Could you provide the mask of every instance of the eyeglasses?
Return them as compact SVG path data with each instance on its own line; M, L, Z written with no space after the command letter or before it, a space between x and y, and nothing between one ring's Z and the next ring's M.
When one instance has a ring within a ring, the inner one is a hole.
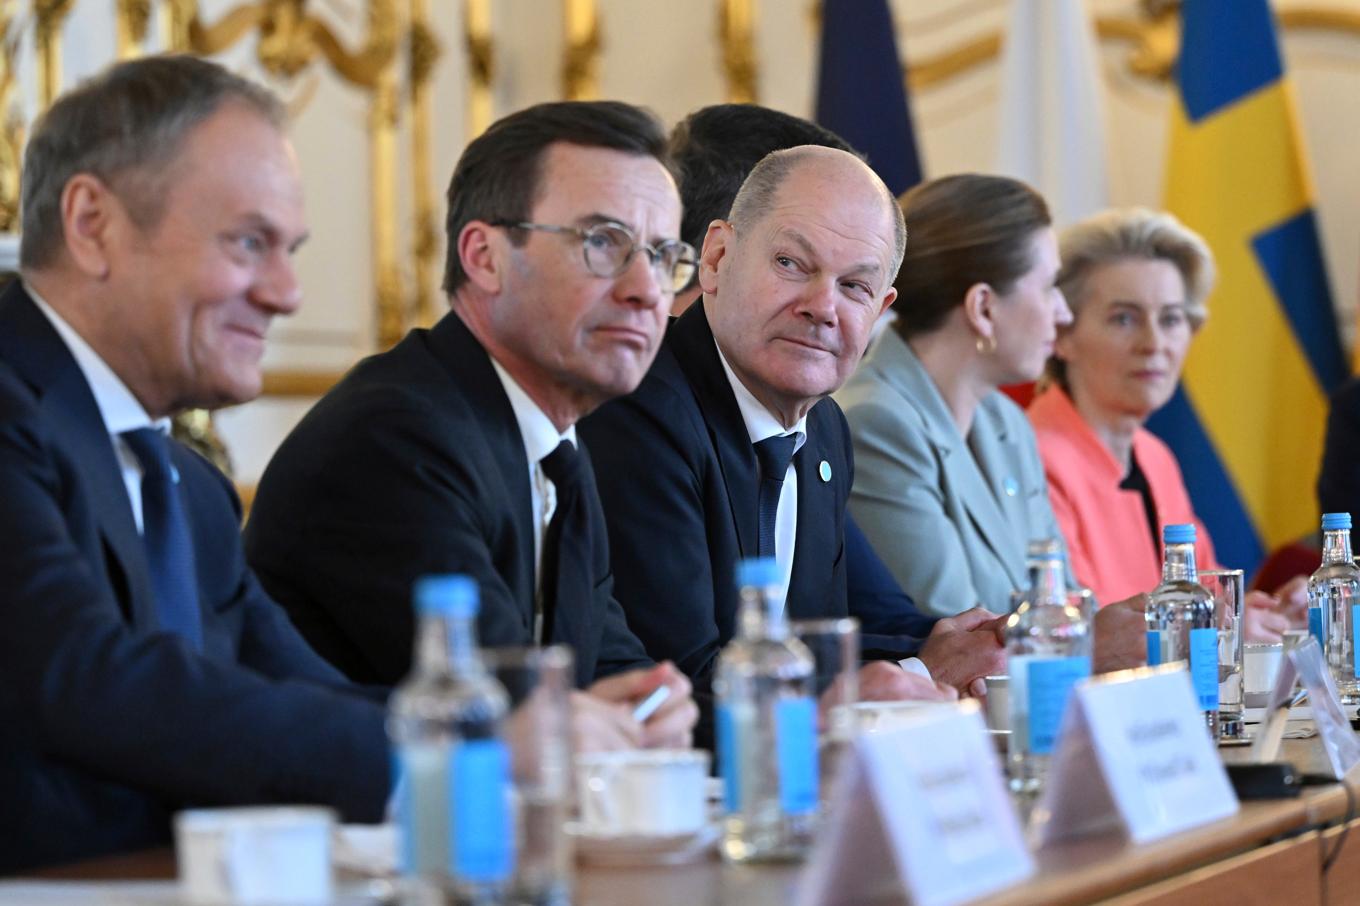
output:
M638 250L645 252L662 290L674 294L688 284L696 269L697 259L694 247L680 240L665 240L654 246L639 242L631 230L617 222L602 222L581 228L514 221L491 221L490 225L504 228L539 231L574 236L581 241L584 261L589 272L598 277L611 278L622 274Z

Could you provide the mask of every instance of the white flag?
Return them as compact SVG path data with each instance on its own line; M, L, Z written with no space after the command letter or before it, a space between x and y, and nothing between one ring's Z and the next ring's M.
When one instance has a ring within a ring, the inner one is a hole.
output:
M1066 226L1108 206L1102 86L1092 26L1082 0L1013 0L1001 67L1001 122L997 172L1026 181L1045 196L1057 226Z

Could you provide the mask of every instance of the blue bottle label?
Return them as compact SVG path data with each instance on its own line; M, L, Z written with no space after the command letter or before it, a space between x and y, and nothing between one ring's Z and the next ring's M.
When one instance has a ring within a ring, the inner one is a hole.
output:
M718 705L715 710L715 728L719 773L723 783L725 809L729 813L734 813L740 810L741 796L738 753L740 744L737 732L736 722L731 707L724 705Z
M1162 662L1162 635L1161 631L1155 630L1151 630L1146 633L1147 657L1147 666L1159 666Z
M1048 658L1031 661L1028 665L1028 731L1031 753L1046 756L1052 751L1061 725L1061 721L1071 690L1077 682L1090 676L1091 666L1089 657L1077 656L1062 658Z
M1360 678L1360 605L1352 605L1352 639L1353 661L1354 674L1356 678Z
M449 768L449 813L452 817L450 840L450 864L455 875L473 881L485 882L507 880L513 872L515 859L514 829L511 810L510 759L506 745L497 739L465 741L453 747Z
M788 815L801 815L813 813L818 808L819 792L816 703L812 697L780 698L775 707L776 744L781 808Z
M1310 607L1308 610L1308 625L1310 634L1317 640L1320 646L1325 646L1325 637L1323 627L1323 612L1321 607Z
M1195 693L1199 700L1200 708L1205 711L1217 710L1219 706L1219 695L1218 632L1216 628L1190 629L1190 670Z

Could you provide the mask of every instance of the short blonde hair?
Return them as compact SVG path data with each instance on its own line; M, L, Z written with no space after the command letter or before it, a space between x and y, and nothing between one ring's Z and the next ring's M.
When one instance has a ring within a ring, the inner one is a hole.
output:
M1186 314L1192 330L1197 332L1208 318L1206 299L1215 284L1216 270L1211 251L1203 239L1170 214L1137 207L1101 212L1064 230L1059 237L1061 267L1056 280L1076 321L1085 301L1089 277L1102 266L1129 259L1164 260L1174 264L1186 287ZM1065 364L1055 356L1050 358L1046 367L1046 378L1066 388Z

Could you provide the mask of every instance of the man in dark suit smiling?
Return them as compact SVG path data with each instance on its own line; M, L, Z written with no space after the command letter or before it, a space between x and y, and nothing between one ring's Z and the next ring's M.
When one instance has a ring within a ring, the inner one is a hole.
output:
M575 421L607 399L633 390L656 355L673 292L694 268L694 251L677 239L681 205L666 162L664 133L652 116L624 103L547 103L505 117L467 147L455 170L448 193L446 290L453 310L430 330L415 330L391 351L362 362L304 418L278 451L261 480L246 534L247 554L262 580L317 649L354 679L390 685L409 668L412 646L411 583L424 572L461 572L475 576L483 592L478 631L486 646L565 642L573 647L581 692L574 701L578 740L593 747L687 743L695 714L687 680L670 664L653 665L613 599L608 544L589 460L576 444ZM644 726L632 720L628 705L665 683L675 693Z
M165 56L121 64L58 100L34 129L25 158L20 276L0 298L0 739L0 872L166 843L171 811L188 805L314 802L336 806L350 821L381 818L390 779L382 706L355 695L342 676L311 651L246 568L239 538L240 507L227 478L164 434L170 416L182 408L245 401L258 393L265 332L274 316L292 314L301 300L290 257L306 235L297 165L283 133L285 110L270 93L206 61Z

